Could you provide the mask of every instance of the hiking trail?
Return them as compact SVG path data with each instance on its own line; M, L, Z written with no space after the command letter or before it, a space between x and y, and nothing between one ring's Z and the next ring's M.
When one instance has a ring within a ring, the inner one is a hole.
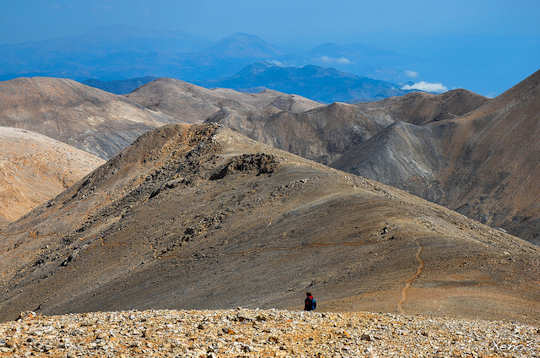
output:
M415 241L418 248L416 254L416 260L418 264L416 271L413 276L407 279L404 286L401 290L401 298L397 305L397 310L398 308L399 313L405 313L402 306L407 299L407 292L410 287L415 280L420 276L423 271L425 264L423 260L420 256L423 248L418 241Z

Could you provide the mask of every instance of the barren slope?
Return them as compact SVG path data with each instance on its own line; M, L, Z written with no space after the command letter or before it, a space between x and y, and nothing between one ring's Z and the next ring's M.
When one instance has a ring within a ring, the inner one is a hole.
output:
M402 121L420 125L435 121L455 118L471 111L486 103L488 99L482 96L463 89L456 89L438 95L421 92L414 92L401 96L391 97L377 102L359 103L357 105L362 111L365 116L369 118L388 117L395 121Z
M316 294L322 307L329 310L355 310L419 312L469 317L502 318L536 322L540 314L540 291L537 283L540 268L538 248L524 241L482 225L451 211L398 190L335 170L253 141L230 130L211 125L162 127L141 137L130 147L46 205L42 205L1 233L0 248L0 320L15 318L20 311L31 309L46 313L57 313L136 308L221 308L239 305L253 307L295 307L306 288Z
M191 123L202 122L211 116L244 118L256 113L274 113L281 110L296 112L304 111L319 106L321 104L296 95L290 95L268 90L254 94L238 92L230 89L215 89L211 90L178 80L166 78L160 78L141 87L127 96L130 100L158 113L166 115L178 122Z
M330 164L336 161L349 151L396 122L402 121L421 124L466 113L485 102L486 98L464 90L455 90L439 95L420 93L413 93L400 97L393 97L382 101L356 104L335 103L298 113L283 112L273 113L263 113L249 116L223 117L216 116L209 121L219 122L244 134L253 139L325 164Z
M103 160L88 153L42 135L22 129L0 127L0 227L3 221L13 221L29 211L36 206L52 198L70 186L103 163Z
M322 106L301 113L281 112L243 117L212 118L208 121L217 122L234 129L251 138L273 146L324 164L328 164L338 159L352 147L357 144L365 141L389 125L393 123L392 119L384 118L372 119L365 117L355 105L340 103L334 103L327 106Z
M66 79L33 77L35 78L21 78L8 81L0 82L0 125L27 129L58 140L106 159L111 157L130 144L141 134L166 122L168 118L160 116L130 102L123 97L115 95Z
M536 73L503 94L464 116L456 119L446 120L422 126L400 123L387 128L376 136L354 148L331 166L402 188L456 210L491 226L500 226L521 237L535 243L540 243L540 140L540 71Z

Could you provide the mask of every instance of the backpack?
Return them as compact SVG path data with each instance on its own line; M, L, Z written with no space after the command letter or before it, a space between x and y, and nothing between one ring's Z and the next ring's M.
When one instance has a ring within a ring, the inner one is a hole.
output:
M313 298L312 301L312 310L315 310L317 305L317 302L315 298Z

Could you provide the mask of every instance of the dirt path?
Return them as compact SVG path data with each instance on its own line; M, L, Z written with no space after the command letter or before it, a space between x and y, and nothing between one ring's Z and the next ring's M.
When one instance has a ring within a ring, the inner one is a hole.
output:
M397 309L400 313L404 313L403 305L407 299L407 292L410 287L415 280L420 276L423 271L425 264L423 260L420 256L423 248L417 240L416 243L418 248L416 254L416 260L418 264L416 271L413 276L412 276L405 281L405 284L401 291L401 298L397 305Z

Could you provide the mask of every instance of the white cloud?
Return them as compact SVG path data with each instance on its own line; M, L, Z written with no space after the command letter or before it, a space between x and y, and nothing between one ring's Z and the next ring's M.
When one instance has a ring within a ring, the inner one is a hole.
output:
M419 73L415 71L409 70L405 70L404 72L406 76L410 78L414 78L418 77Z
M404 90L419 90L429 92L438 92L436 93L444 92L448 90L448 88L441 83L433 83L422 81L409 85L405 85L401 88Z
M265 61L268 63L275 66L281 67L285 67L285 64L283 62L276 60L267 60L269 61Z
M352 61L349 59L345 57L340 57L338 58L326 56L323 56L319 58L322 62L329 63L348 64L352 64Z

